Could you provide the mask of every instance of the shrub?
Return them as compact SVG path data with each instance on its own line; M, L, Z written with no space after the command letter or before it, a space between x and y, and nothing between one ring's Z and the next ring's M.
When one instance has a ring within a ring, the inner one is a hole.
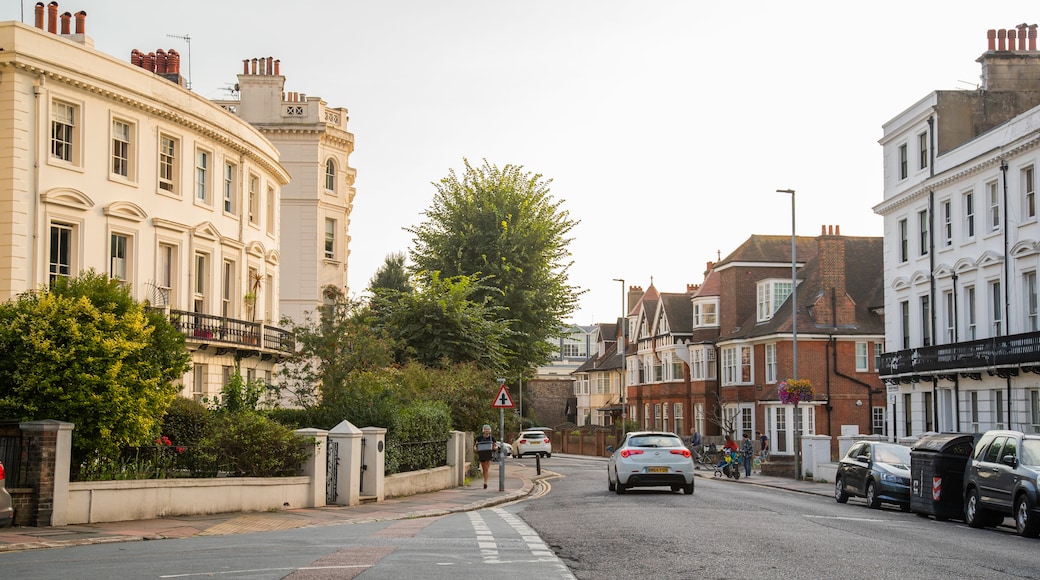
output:
M202 445L216 456L222 469L226 469L231 476L257 477L272 477L296 475L308 457L313 441L299 436L287 427L256 413L242 412L220 414L215 421L215 428L211 436Z
M451 412L446 403L439 401L418 401L401 408L392 418L387 434L387 441L385 457L386 474L398 473L403 468L410 470L436 467L446 464L446 444L451 428Z

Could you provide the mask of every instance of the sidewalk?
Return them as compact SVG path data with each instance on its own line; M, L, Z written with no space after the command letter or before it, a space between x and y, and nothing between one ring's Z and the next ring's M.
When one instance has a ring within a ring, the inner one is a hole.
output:
M352 506L334 506L293 509L274 512L254 512L172 517L148 520L46 527L17 527L0 529L0 552L6 552L102 543L167 539L211 535L226 535L330 525L373 522L408 519L475 510L524 498L542 488L539 481L557 475L544 468L538 475L534 462L509 461L506 465L504 491L498 491L499 483L497 464L492 465L489 488L485 490L479 477L472 479L467 486ZM738 480L714 478L739 485L757 485L826 496L833 495L833 486L829 484L756 475ZM712 479L713 471L699 469L697 476Z
M171 517L147 520L45 527L17 527L0 529L0 552L18 551L90 544L179 538L210 535L225 535L342 524L387 521L439 515L479 509L516 500L528 496L540 488L538 480L557 475L543 468L541 475L536 474L535 462L507 461L503 492L499 490L499 473L496 463L492 465L488 489L484 489L480 476L470 480L467 486L352 506L333 506L293 509L274 512L253 512Z

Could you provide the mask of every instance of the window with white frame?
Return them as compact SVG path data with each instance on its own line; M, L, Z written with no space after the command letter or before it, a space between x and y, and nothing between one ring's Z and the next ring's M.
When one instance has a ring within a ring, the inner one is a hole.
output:
M876 406L872 408L872 433L875 435L887 435L887 409L883 406Z
M994 429L1006 429L1006 412L1004 392L1002 389L995 389L993 392L992 402L993 406L993 415Z
M1000 229L1001 213L1001 198L998 187L998 182L994 180L986 184L986 188L988 201L987 223L989 227L990 231L996 231Z
M235 302L235 294L234 290L236 281L236 275L237 269L234 261L224 259L221 276L221 315L225 317L229 317L233 315L233 309Z
M955 322L954 295L952 290L944 290L942 294L942 319L943 331L942 340L936 340L937 343L949 344L955 342Z
M919 255L923 256L929 254L929 218L927 210L918 212L919 234Z
M112 174L128 179L132 177L131 169L132 137L132 133L133 127L131 123L118 119L113 119L112 124L112 144L111 159L112 165L111 170Z
M110 236L110 261L109 278L123 282L128 281L128 265L131 248L131 239L129 235L118 233L112 233Z
M775 312L783 303L792 292L792 285L790 280L764 280L757 283L757 321L762 322L770 320Z
M335 259L336 235L337 224L335 219L330 218L326 218L325 223L324 255L326 259Z
M1030 431L1033 433L1040 433L1040 391L1036 390L1029 390L1030 410Z
M929 160L928 133L922 133L918 135L919 169L924 169L928 167Z
M259 197L259 177L250 173L248 180L248 189L247 193L248 199L248 220L250 224L259 225L260 214Z
M193 399L200 402L204 396L204 389L206 369L206 365L195 363L193 370Z
M166 243L160 243L158 249L158 257L157 288L160 295L157 299L158 305L169 305L174 297L173 294L173 289L176 279L176 246Z
M924 431L930 432L935 430L934 419L934 399L932 391L926 391L921 394L923 399L922 406L924 413Z
M964 299L966 340L972 341L977 338L976 293L974 286L969 286L964 288Z
M178 182L177 177L179 170L179 156L178 152L179 146L179 142L176 138L164 134L160 134L159 143L159 168L158 185L160 190L172 193L178 193Z
M1023 211L1025 219L1031 219L1036 217L1035 189L1034 186L1034 166L1029 166L1021 170L1021 184L1023 203Z
M867 372L869 369L868 365L869 363L867 343L862 341L857 341L855 344L855 359L856 371L861 372Z
M73 275L74 244L76 243L76 226L66 223L51 223L49 230L49 281L53 282L57 277L68 277Z
M683 419L684 421L683 408L683 403L674 403L673 408L673 416L674 426L672 430L675 433L682 436L684 430Z
M910 316L909 301L900 301L900 308L901 331L902 341L902 349L908 349L910 346Z
M1003 328L1003 312L1002 303L1001 284L1000 280L991 280L988 285L989 293L988 291L989 308L991 324L991 337L1002 336Z
M952 214L952 204L950 200L946 200L942 202L941 206L943 225L943 246L952 246L953 235L952 224L953 219Z
M922 346L931 346L931 311L930 298L928 295L920 296L920 322L922 341Z
M326 161L325 170L325 190L329 192L336 192L336 165L334 160L331 158Z
M713 380L716 378L716 351L714 345L709 345L704 348L706 355L706 361L705 378Z
M674 381L680 381L684 379L684 365L682 360L674 354L669 354L670 362L670 378Z
M195 312L201 313L205 312L206 303L206 299L209 283L209 255L204 253L199 252L195 254L194 261L193 307Z
M979 395L977 391L970 391L968 394L968 421L971 432L976 433L980 432L980 416Z
M908 236L909 236L907 220L902 218L898 223L900 240L899 253L899 262L907 262L909 257L908 252Z
M913 432L913 423L912 419L913 415L912 409L913 405L912 393L904 393L903 398L904 413L903 414L904 429L903 436L911 436Z
M210 173L211 153L205 150L197 149L195 153L195 186L196 200L205 204L211 204L210 184Z
M907 144L900 144L898 148L899 166L899 179L902 180L908 178L908 153Z
M718 299L712 300L698 300L693 305L693 315L694 319L693 324L694 328L705 327L711 327L718 326L717 312L718 306Z
M646 431L650 429L651 413L651 408L649 403L644 404L643 417L643 427Z
M965 217L965 228L964 233L965 239L972 239L975 235L975 217L974 196L972 191L963 193Z
M598 373L595 392L597 394L609 394L610 392L611 376L607 373Z
M1038 314L1037 281L1036 270L1023 273L1023 284L1024 306L1026 317L1026 331L1029 332L1040 330L1040 326L1038 326Z
M747 434L750 436L754 436L753 413L753 408L744 406L740 410L740 422L738 434L740 436Z
M235 193L236 187L235 183L237 172L236 164L225 161L223 168L222 186L223 208L223 212L235 215Z
M881 358L884 351L884 343L880 342L874 342L874 368L877 372L881 367Z
M78 152L75 147L78 137L79 108L73 104L56 100L52 102L51 123L51 158L70 163L78 163Z
M722 361L723 385L750 384L752 379L752 346L736 346L722 349Z
M776 343L769 343L764 345L765 383L775 383L777 380Z

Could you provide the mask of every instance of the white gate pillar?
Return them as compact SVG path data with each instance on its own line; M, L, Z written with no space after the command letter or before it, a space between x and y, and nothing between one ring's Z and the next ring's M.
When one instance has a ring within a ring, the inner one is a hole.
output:
M362 463L361 450L362 431L347 421L343 421L329 431L329 440L337 443L336 490L335 505L360 505L361 467Z

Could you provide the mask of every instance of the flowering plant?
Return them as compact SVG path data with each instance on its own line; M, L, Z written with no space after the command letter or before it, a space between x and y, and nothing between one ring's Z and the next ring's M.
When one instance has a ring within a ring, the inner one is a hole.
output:
M810 380L799 380L789 379L778 386L778 396L781 403L788 404L797 404L803 401L812 401L814 398L814 390Z

